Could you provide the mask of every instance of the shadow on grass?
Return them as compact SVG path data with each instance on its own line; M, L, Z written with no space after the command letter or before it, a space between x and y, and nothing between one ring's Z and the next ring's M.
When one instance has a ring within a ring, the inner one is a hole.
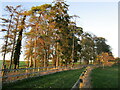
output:
M75 70L72 70L60 72L48 75L41 76L37 77L30 78L23 80L12 83L6 84L3 85L3 89L10 88L71 88L77 80L79 77L83 70L84 69L79 69Z

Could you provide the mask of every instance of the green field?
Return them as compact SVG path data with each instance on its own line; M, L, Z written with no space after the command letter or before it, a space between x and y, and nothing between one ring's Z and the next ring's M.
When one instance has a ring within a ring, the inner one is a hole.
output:
M2 64L2 60L0 60L0 67Z
M27 64L23 61L20 61L20 68L22 68L26 67ZM0 67L2 64L2 60L0 60Z
M20 63L19 63L19 68L26 68L27 64L25 63L25 61L20 61ZM79 62L74 63L74 65L77 65L80 64ZM2 65L2 60L0 60L0 65ZM52 63L51 62L49 62L49 65L52 65ZM8 63L7 65L9 65ZM82 65L82 64L81 64Z
M76 70L72 70L60 72L48 75L37 77L26 79L27 80L18 81L14 83L3 85L3 89L8 88L71 88L75 83L78 79L83 70L84 69L78 69Z
M93 70L91 75L92 79L92 87L95 88L118 88L118 66L116 65L115 67L115 65L111 67L105 67L104 70L101 66L101 68L97 68Z
M20 67L24 67L22 68L26 67L27 63L26 65L25 61L20 61Z

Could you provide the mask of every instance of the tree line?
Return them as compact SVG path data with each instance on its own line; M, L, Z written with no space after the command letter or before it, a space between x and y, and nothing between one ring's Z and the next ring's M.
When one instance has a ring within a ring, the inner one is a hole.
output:
M106 39L102 37L97 37L97 36L87 32L84 32L82 27L77 26L76 23L75 19L80 18L76 15L69 15L68 10L69 5L67 5L65 1L60 0L56 0L50 4L45 4L38 6L33 7L29 10L23 10L21 5L15 6L16 7L10 6L6 6L6 10L8 13L8 15L4 17L0 18L2 21L2 25L1 23L2 28L1 30L4 34L3 39L4 37L4 44L2 45L1 52L3 56L3 67L5 68L6 64L5 62L7 53L8 55L9 53L10 57L9 69L14 68L14 69L19 68L20 57L21 53L21 48L24 47L24 53L25 59L27 62L27 66L30 67L45 67L49 66L50 62L51 62L53 66L61 66L65 65L66 66L70 65L73 66L75 62L80 62L80 63L84 62L85 64L89 64L89 61L95 61L97 56L103 52L107 52L111 54L112 54L111 50L109 45L106 44ZM23 36L25 40L23 42L25 45L22 44Z

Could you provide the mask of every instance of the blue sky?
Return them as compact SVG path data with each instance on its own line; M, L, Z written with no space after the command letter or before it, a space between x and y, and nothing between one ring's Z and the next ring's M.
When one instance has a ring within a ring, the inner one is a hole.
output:
M79 16L81 18L77 19L77 25L82 27L84 31L90 32L98 36L103 37L107 39L107 44L109 44L111 46L113 54L116 58L118 55L118 2L113 2L114 1L110 2L66 2L70 5L69 8L69 12L71 15L75 15L74 14ZM0 3L0 8L2 8L2 15L4 12L3 8L4 9L6 5L20 5L20 4L22 5L24 9L29 9L33 6L42 5L40 4L50 3L48 2L23 2L25 1L21 2L6 2L8 1ZM1 41L0 46L2 43ZM0 58L1 60L1 55Z
M118 56L118 3L116 2L78 2L80 3L76 2L74 2L69 4L70 6L70 12L71 14L75 14L80 16L80 18L77 23L77 25L81 26L82 28L83 26L84 31L92 32L94 34L98 36L103 37L107 39L107 44L109 44L110 45L112 49L113 55Z

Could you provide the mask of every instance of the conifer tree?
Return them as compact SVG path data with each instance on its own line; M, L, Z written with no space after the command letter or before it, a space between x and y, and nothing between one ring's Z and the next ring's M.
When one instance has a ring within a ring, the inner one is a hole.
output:
M15 48L14 56L13 61L14 59L14 66L15 64L14 69L16 69L18 65L18 69L19 67L19 60L21 52L21 47L22 43L21 45L22 41L22 36L25 23L26 15L23 15L23 18L21 22L21 27L19 27L18 37L17 42Z

